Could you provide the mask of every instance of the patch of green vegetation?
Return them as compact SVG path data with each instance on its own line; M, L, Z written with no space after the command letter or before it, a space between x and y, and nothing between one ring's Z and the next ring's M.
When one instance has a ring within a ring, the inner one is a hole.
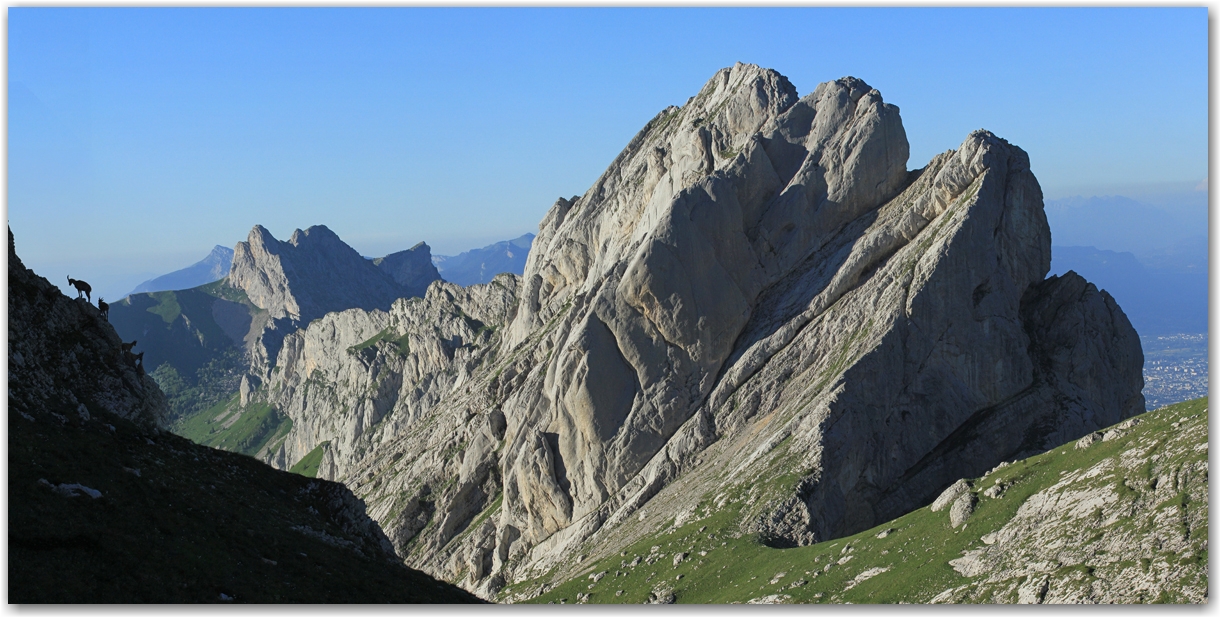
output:
M222 299L247 305L253 306L247 295L243 290L229 286L227 277L195 288L194 289L204 293Z
M181 308L177 300L177 294L173 291L162 291L149 294L157 303L145 309L149 312L158 315L166 323L172 323L182 313Z
M240 350L230 348L216 355L201 366L190 379L182 375L170 362L164 362L150 374L166 396L170 414L167 419L171 424L175 424L235 395L239 386L242 361Z
M353 355L376 344L388 335L391 328L386 328L376 334L372 337L356 345L351 346L347 348L347 353Z
M369 339L358 344L347 348L348 355L355 355L373 346L382 341L389 343L392 349L400 355L404 357L410 354L409 338L409 334L404 334L396 338L391 338L393 335L392 326L384 329Z
M240 406L239 395L235 393L226 400L222 401L203 411L185 418L173 427L174 432L199 444L253 456L269 443L284 436L291 430L292 421L273 407L263 402L252 402L244 408Z
M311 478L315 478L317 474L323 455L330 442L325 440L312 450L303 458L290 468L290 472L305 476Z
M722 489L731 496L716 508L717 495L706 494L697 505L694 518L675 528L672 524L626 548L622 553L580 564L553 588L527 602L576 603L578 594L589 594L588 603L647 603L650 593L659 586L671 589L678 603L720 603L741 602L777 594L790 603L868 603L927 602L942 591L971 583L948 564L968 550L983 546L982 536L1002 528L1031 496L1060 482L1066 474L1082 471L1129 450L1134 440L1169 429L1170 422L1195 415L1206 425L1207 399L1198 399L1141 415L1141 423L1126 435L1077 450L1073 441L1043 454L1018 461L973 482L978 492L1000 481L1005 487L1001 498L982 498L965 526L952 528L947 511L931 512L928 506L858 534L803 547L780 549L767 546L760 537L741 533L741 523L752 511L750 501L793 482L797 476L775 478L772 482ZM1065 584L1085 584L1099 576L1091 564L1064 565L1050 575ZM1016 601L1006 588L971 589L973 601ZM545 576L512 584L501 591L501 599L534 589L552 578ZM1189 507L1184 493L1165 502L1162 507ZM1207 559L1202 549L1186 560L1202 569ZM1120 502L1147 498L1137 488L1128 487L1133 493L1120 496ZM1184 602L1175 594L1160 594L1157 601ZM1152 561L1142 557L1138 566L1148 571ZM1205 538L1206 530L1195 529L1190 533ZM594 583L589 575L603 572L604 576ZM1206 460L1205 451L1191 464ZM1117 476L1112 484L1121 485L1124 478ZM783 455L782 442L773 452ZM675 554L686 554L675 564Z

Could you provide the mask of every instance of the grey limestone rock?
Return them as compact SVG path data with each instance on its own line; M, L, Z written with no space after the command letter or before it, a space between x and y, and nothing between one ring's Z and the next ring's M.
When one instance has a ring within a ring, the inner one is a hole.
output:
M978 499L972 492L964 492L957 497L951 505L949 515L951 526L955 528L960 526L967 521L973 512Z
M971 487L970 483L964 479L959 479L943 491L930 505L930 509L934 512L941 510L955 502L959 496L970 491Z

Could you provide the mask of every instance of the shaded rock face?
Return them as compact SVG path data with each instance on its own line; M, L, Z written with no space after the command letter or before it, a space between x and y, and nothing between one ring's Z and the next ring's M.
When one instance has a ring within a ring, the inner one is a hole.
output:
M441 278L440 274L433 263L430 248L426 243L420 242L412 248L372 260L373 264L392 277L405 291L407 296L414 297L423 297L430 283Z
M87 417L104 411L146 427L156 426L167 413L165 398L153 379L137 369L135 357L122 350L120 337L94 306L84 299L71 299L61 293L58 288L25 267L16 253L14 239L10 228L8 269L9 311L9 401L11 414L57 413L62 417Z
M803 98L776 72L741 64L718 72L684 107L667 109L647 124L584 196L559 200L542 220L521 280L481 289L478 301L435 283L424 301L395 304L400 323L430 323L455 310L434 303L440 290L492 332L465 354L429 351L428 337L457 335L449 325L410 343L408 358L427 370L399 369L388 340L412 332L373 312L351 312L351 335L316 330L313 351L294 355L298 375L333 366L314 399L366 400L364 419L305 434L278 466L341 433L361 435L329 471L365 499L406 562L491 596L504 584L628 546L648 522L634 514L647 504L648 521L668 521L697 501L748 489L757 494L740 525L777 546L800 545L849 534L928 503L957 478L981 474L1005 459L1057 445L1142 411L1142 354L1135 332L1112 298L1073 274L1047 279L1051 243L1040 191L1024 151L983 130L918 171L906 171L908 146L897 109L857 78L828 81ZM284 379L302 413L293 422L321 426L301 405L307 394ZM366 363L329 361L353 345ZM386 332L369 346L352 342L372 332ZM478 317L466 306L506 306Z
M327 313L357 307L367 309L387 309L394 300L406 294L394 278L362 257L325 226L314 226L304 230L296 230L287 242L276 240L263 226L254 226L246 242L239 242L235 248L228 284L243 291L256 306L267 311L272 319L288 319L304 324Z

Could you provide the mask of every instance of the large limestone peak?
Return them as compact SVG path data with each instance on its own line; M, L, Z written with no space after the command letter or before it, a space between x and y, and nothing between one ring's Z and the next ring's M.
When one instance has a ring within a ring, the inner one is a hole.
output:
M295 230L287 242L279 241L264 227L256 224L245 241L236 245L228 284L246 292L252 303L268 311L273 319L287 319L306 323L329 312L355 308L387 310L394 300L409 294L390 276L362 257L328 228L320 225L303 230Z
M860 80L848 78L822 84L810 95L798 100L794 88L780 74L746 64L719 71L685 107L666 110L647 125L584 197L558 202L544 220L525 270L523 302L509 332L509 345L521 343L546 323L560 319L541 397L522 409L516 426L510 419L508 460L539 450L537 433L558 433L556 457L565 461L565 499L537 498L538 503L553 503L555 511L531 517L531 535L538 539L596 507L641 469L710 391L739 334L753 315L759 294L832 239L844 225L882 204L906 186L908 146L897 110ZM517 477L520 486L546 485L540 477ZM541 468L522 463L514 472Z

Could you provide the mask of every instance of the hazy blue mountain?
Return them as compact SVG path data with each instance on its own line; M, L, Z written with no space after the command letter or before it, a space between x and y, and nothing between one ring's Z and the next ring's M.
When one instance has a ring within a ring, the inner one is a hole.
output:
M215 281L228 275L234 255L234 250L217 244L208 256L202 260L188 267L145 281L126 295L159 291L178 290L189 289Z
M1053 244L1057 246L1094 247L1098 249L1132 253L1147 264L1166 253L1180 253L1184 244L1203 246L1202 255L1206 261L1207 219L1206 205L1184 202L1173 205L1153 205L1122 196L1076 197L1045 201L1045 210L1052 233Z
M535 236L530 232L515 239L499 242L481 248L464 252L456 256L433 256L432 260L443 279L464 286L489 282L496 274L508 272L521 275L524 271L527 256Z
M1206 260L1199 261L1190 246L1183 247L1177 257L1167 252L1160 253L1165 259L1147 264L1130 252L1104 250L1091 246L1056 246L1052 247L1051 274L1061 275L1069 270L1074 271L1114 297L1141 336L1207 332L1208 288Z

